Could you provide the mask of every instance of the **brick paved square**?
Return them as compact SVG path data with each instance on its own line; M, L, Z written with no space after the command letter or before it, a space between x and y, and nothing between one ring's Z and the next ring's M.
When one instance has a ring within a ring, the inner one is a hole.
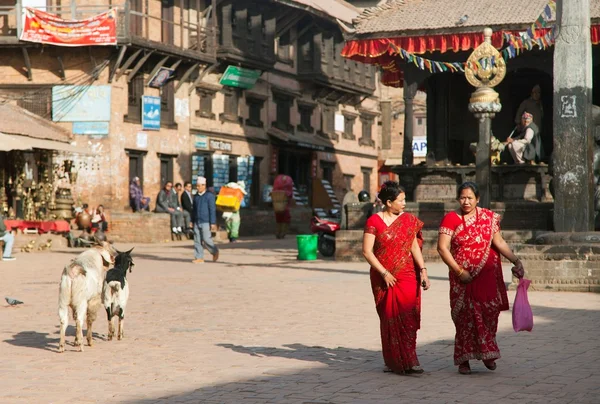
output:
M600 295L579 293L529 292L536 325L531 333L513 333L510 311L500 316L498 340L503 355L495 372L487 371L481 363L472 363L473 376L460 376L452 363L454 329L449 314L447 271L440 263L428 263L433 288L423 296L422 328L419 333L417 350L426 373L420 376L400 376L383 373L378 321L370 288L366 263L342 263L329 260L296 261L295 239L278 240L259 238L223 246L219 263L192 264L192 242L136 246L133 254L136 265L128 276L131 290L123 341L106 341L107 326L103 312L95 323L95 346L78 353L73 346L74 322L69 326L66 353L58 354L58 284L63 266L79 251L71 249L18 255L15 262L0 262L2 294L26 302L18 306L0 305L0 358L0 403L9 403L279 403L372 403L417 402L440 403L495 402L594 403L600 393ZM122 250L133 245L116 245Z

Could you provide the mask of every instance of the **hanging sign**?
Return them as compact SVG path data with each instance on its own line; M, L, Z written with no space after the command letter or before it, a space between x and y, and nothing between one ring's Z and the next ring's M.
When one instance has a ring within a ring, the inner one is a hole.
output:
M142 96L142 129L156 130L160 130L161 105L161 101L160 97L150 96Z
M248 89L253 88L257 80L261 75L261 71L243 68L229 65L220 80L220 84L226 86L235 87L244 89Z
M174 73L174 69L164 67L160 67L158 70L150 80L148 84L148 87L159 88L166 84L169 79L171 78Z
M23 11L23 28L19 39L25 41L71 47L97 45L117 45L116 28L117 10L113 9L95 16L80 20L69 20L61 19L56 15L32 8L26 7Z

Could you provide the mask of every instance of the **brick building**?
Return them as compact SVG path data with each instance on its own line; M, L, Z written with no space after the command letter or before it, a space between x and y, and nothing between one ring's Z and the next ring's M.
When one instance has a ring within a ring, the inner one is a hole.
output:
M315 184L327 179L339 199L346 189L375 191L377 186L377 162L381 117L374 67L344 59L339 55L344 42L338 20L349 24L359 11L350 4L338 0L316 1L170 0L72 1L69 7L53 1L36 4L35 0L0 0L0 101L15 103L74 132L74 144L89 149L88 155L59 152L55 160L71 158L78 173L73 196L93 206L102 203L113 211L128 211L128 182L135 176L142 178L144 193L154 199L165 181L184 182L202 173L216 189L230 180L245 180L249 192L245 207L263 208L262 190L279 172L292 175L301 201L313 204ZM116 8L117 45L62 47L19 40L21 10L27 6L39 7L64 19L82 19ZM147 120L143 113L151 115L158 105L161 113Z

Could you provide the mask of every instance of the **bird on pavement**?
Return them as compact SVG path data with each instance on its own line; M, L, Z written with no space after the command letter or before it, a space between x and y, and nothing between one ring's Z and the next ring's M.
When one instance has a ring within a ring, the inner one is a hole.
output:
M23 304L24 302L18 300L13 298L7 297L5 297L6 302L10 305L13 306L15 306L19 304Z

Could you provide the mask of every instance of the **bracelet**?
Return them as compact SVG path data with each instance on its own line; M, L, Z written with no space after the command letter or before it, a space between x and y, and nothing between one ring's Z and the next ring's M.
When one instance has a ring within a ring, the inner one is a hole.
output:
M521 260L518 258L514 261L512 261L510 262L514 265Z
M424 267L420 269L420 272L428 270L426 269L428 268Z
M461 276L464 271L464 270L465 269L461 268L459 273L457 275L459 278Z
M381 273L381 275L383 278L388 274L390 273L386 270L385 271Z

